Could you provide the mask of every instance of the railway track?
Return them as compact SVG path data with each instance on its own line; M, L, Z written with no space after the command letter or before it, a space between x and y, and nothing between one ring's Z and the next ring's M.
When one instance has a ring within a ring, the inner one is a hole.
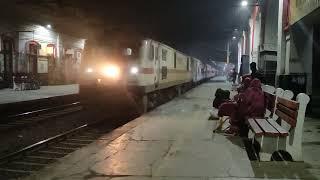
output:
M113 125L113 127L109 127L107 128L97 124L93 125L86 124L66 132L50 138L46 139L36 143L12 153L6 155L0 158L0 179L16 179L27 176L33 173L38 171L43 168L49 164L54 162L63 157L83 147L88 145L103 135L109 132L119 125Z
M27 127L25 126L33 124L45 120L50 119L67 115L81 111L83 108L80 103L81 102L75 102L73 103L72 103L54 107L41 109L12 115L7 116L6 118L2 118L1 122L0 123L0 132L5 131L7 131L13 129L17 129Z

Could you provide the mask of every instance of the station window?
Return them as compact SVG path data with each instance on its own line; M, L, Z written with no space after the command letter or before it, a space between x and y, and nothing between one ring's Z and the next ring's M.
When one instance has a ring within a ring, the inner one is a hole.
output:
M149 58L151 61L154 60L154 45L151 45L150 48L149 54Z
M167 60L167 50L163 49L162 50L162 60L165 61Z
M174 68L176 68L176 57L177 59L176 55L176 51L174 54Z

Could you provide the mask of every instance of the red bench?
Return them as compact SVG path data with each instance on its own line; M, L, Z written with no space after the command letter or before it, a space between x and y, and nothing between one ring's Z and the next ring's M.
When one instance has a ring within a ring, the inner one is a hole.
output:
M276 97L276 103L275 114L277 118L275 121L273 118L258 119L252 118L248 120L249 126L251 130L248 137L252 137L253 141L252 142L256 141L259 143L260 147L259 157L261 161L270 161L273 153L280 150L288 152L291 156L293 160L298 161L302 161L302 141L303 123L304 123L306 107L310 100L309 96L303 93L302 93L297 96L296 102L282 97Z
M269 117L275 119L277 119L277 117L275 114L275 109L276 101L277 97L282 97L286 99L292 99L294 95L292 91L288 90L284 90L280 88L275 89L273 86L264 85L263 90L265 95L266 103L266 112L265 117Z

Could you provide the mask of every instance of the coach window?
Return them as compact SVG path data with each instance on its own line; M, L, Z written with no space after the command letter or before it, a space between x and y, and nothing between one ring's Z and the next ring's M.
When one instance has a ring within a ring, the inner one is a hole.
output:
M151 44L149 54L149 58L150 60L154 60L154 46L152 45Z
M162 60L165 61L167 60L167 50L163 49L162 50Z
M189 71L189 58L187 58L187 71Z
M174 68L176 68L176 51L174 54Z

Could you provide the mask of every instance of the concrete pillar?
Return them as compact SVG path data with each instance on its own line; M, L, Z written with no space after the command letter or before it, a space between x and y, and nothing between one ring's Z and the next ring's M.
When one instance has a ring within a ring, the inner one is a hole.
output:
M278 17L278 33L277 50L277 64L276 77L275 82L277 86L279 84L278 79L279 79L279 75L284 74L284 65L285 60L283 57L285 54L285 39L283 31L283 0L279 0Z
M250 44L249 49L250 47L250 52L247 54L250 55L250 63L252 62L256 62L259 68L258 60L259 56L258 50L259 51L260 40L261 34L260 36L261 30L261 13L258 7L256 7L253 11L253 13L250 22L250 35L248 39L248 41L251 41L247 44Z
M279 0L269 0L267 1L261 1L261 36L259 49L258 68L263 70L266 81L267 84L274 85L275 83L275 77L277 73L277 69L276 66L277 62L277 58L278 26L278 18L279 20L278 12Z
M60 40L61 42L60 38L60 34L57 33L56 40L56 49L57 53L56 51L57 55L57 58L60 64L61 59L60 54Z
M285 74L289 74L290 72L290 55L291 51L290 47L291 49L290 35L288 35L286 36L285 47L285 52L286 50L285 57Z
M241 40L237 43L238 47L238 51L237 64L237 72L240 72L241 61L242 53L242 41Z
M227 62L229 65L230 61L230 43L228 40L227 45Z

